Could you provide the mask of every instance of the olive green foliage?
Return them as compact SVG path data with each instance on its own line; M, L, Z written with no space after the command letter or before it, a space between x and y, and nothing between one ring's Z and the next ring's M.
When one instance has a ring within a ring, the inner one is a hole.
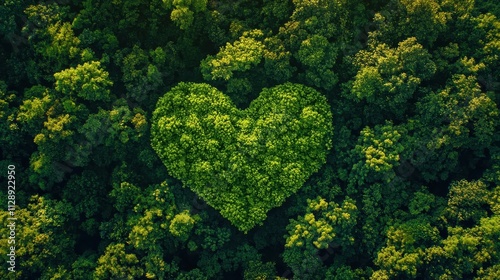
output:
M285 250L283 254L283 259L298 278L311 279L319 278L326 272L326 268L321 262L321 258L315 254L320 249L328 249L328 252L332 253L338 250L341 246L345 249L349 248L355 241L353 234L353 228L357 221L358 210L352 199L346 197L341 206L334 202L328 202L323 198L319 197L313 200L307 200L308 204L305 216L299 216L297 220L291 220L287 227L288 233L286 236Z
M447 214L450 220L458 222L472 221L477 222L482 218L487 216L487 198L488 192L485 185L482 181L472 182L463 181L454 182L450 187Z
M76 213L70 203L66 202L49 199L39 196L34 196L30 198L29 203L25 209L17 209L16 214L18 219L14 221L16 228L16 236L15 243L8 244L7 238L2 240L1 252L4 260L7 261L7 255L10 251L11 246L16 247L16 262L18 267L24 267L24 269L16 269L16 278L28 278L33 274L39 272L46 272L46 264L58 262L61 254L71 254L64 260L58 263L62 266L67 265L71 260L73 253L70 253L75 245L75 240L66 234L65 228L70 228L76 217ZM6 220L10 217L8 211L2 211L1 216L2 222L6 225L13 222ZM6 226L1 229L2 236L6 237L10 235L10 228ZM8 279L8 271L3 269L0 273L4 279Z
M141 269L136 266L139 262L138 258L134 254L126 252L124 244L110 244L106 249L105 254L99 258L98 262L98 266L96 267L95 278L98 279L134 279L141 276L143 272Z
M441 6L439 1L430 0L424 1L391 0L386 10L375 15L374 20L380 27L379 31L373 33L376 36L380 36L386 40L390 40L393 42L401 41L410 36L415 36L419 42L425 43L428 46L432 45L437 39L439 34L446 31L446 25L448 18L452 16L454 11L450 11L445 5ZM472 1L449 1L451 5L456 4L461 9L471 8L468 4Z
M169 230L171 234L184 240L185 240L189 237L189 233L193 227L195 221L188 213L184 212L184 213L177 214L171 221L170 223Z
M207 0L184 0L186 1L178 0L162 0L164 4L165 4L167 8L171 8L173 5L173 9L171 12L171 18L174 23L182 29L187 29L192 25L194 18L194 13L206 10Z
M465 278L476 270L480 279L495 279L495 266L491 266L486 269L482 267L486 262L498 263L498 242L494 241L499 236L498 227L498 215L487 217L480 210L488 210L487 206L482 205L485 200L483 195L488 195L482 182L468 182L463 180L451 183L449 195L448 204L444 212L446 217L453 217L452 223L445 229L442 223L443 216L438 215L434 216L420 215L420 217L392 225L387 232L387 245L379 251L375 263L381 268L373 273L372 279L403 277L408 278L430 278L434 279ZM464 188L464 192L473 191L479 192L472 197L465 198L459 189ZM462 225L453 225L458 221L465 222L465 218L470 223L466 226ZM447 237L443 239L440 235L441 230L447 230ZM437 205L431 205L432 209Z
M297 221L293 221L287 226L293 234L287 238L286 247L304 247L310 250L313 246L318 249L325 249L330 246L347 245L352 244L354 240L350 232L356 223L357 208L351 199L344 200L341 207L337 204L333 202L328 202L322 198L318 198L309 202L307 213Z
M436 68L430 54L419 44L415 38L409 38L404 41L400 42L397 49L390 49L386 44L373 41L369 44L368 51L362 50L356 54L355 64L361 67L357 73L353 81L349 86L350 91L347 97L355 99L357 101L365 100L370 106L371 111L369 117L375 118L378 117L402 119L406 112L410 107L406 102L415 95L419 84L431 77L434 73Z
M165 94L159 101L153 115L152 136L152 145L162 160L172 176L180 179L189 187L241 230L246 232L264 220L269 210L282 204L286 198L297 191L311 174L317 171L325 161L326 153L331 146L330 138L332 133L331 114L325 99L317 91L304 86L290 83L263 90L259 98L253 101L248 109L240 110L233 105L229 98L215 88L205 84L193 84L181 83Z
M378 125L373 129L366 127L360 132L360 137L357 144L351 152L353 161L351 167L351 169L348 180L351 186L360 185L375 182L378 180L385 182L391 181L395 176L393 168L399 164L399 155L404 151L404 146L400 143L401 133L404 133L404 128L395 127L392 123L388 122L383 125Z
M249 279L256 280L261 280L274 279L274 275L276 275L275 269L273 263L266 263L264 264L260 262L256 261L249 261L249 266L247 270L245 270L244 277L245 280L251 280Z
M500 0L164 0L4 0L0 2L0 178L4 188L0 197L0 262L0 279L194 279L275 279L500 279ZM7 270L11 243L9 223L16 225L15 272ZM8 200L15 195L15 213L7 212Z

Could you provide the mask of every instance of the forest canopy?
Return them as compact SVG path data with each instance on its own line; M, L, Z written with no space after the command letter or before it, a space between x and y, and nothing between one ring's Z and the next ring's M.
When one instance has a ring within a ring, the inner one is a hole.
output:
M500 3L492 0L346 0L342 1L266 0L209 1L205 0L57 0L53 1L5 0L0 5L0 176L5 187L0 195L0 231L1 279L429 279L500 279Z

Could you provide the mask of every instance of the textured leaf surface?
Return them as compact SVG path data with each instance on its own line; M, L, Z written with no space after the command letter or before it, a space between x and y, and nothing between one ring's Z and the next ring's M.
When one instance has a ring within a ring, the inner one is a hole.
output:
M331 146L332 129L332 116L326 99L318 92L311 88L302 85L288 83L268 89L263 89L259 97L245 110L237 109L228 97L209 84L181 83L161 97L153 114L152 131L152 145L172 176L179 179L219 212L240 230L246 232L266 219L267 213L270 209L282 205L285 199L297 191L312 173L316 172L325 161L327 152Z

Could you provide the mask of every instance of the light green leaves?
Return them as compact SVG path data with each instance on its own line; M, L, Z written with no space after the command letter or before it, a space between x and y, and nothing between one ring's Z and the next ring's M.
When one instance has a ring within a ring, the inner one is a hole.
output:
M181 83L160 99L153 114L152 127L152 146L166 166L170 174L183 182L241 230L246 232L264 220L269 210L282 204L286 198L298 190L310 175L318 170L325 161L326 154L331 145L332 126L330 110L325 98L313 89L301 85L289 83L261 91L260 97L253 101L248 109L240 110L235 107L229 98L215 88L205 84Z
M427 50L422 47L415 38L408 38L398 44L398 48L391 48L387 45L379 42L374 41L370 43L368 50L361 51L355 56L354 63L359 69L355 77L349 84L349 89L346 97L354 100L358 102L365 101L371 106L370 110L376 110L375 115L381 116L382 114L392 119L395 118L403 119L406 111L411 107L406 103L418 93L418 86L424 81L432 77L436 70L436 66Z
M357 185L362 185L367 182L373 182L377 180L381 180L387 182L394 178L395 174L392 169L399 164L400 154L404 150L404 146L400 142L400 138L404 132L404 128L400 126L394 126L390 121L383 125L378 125L374 128L366 127L360 132L360 137L356 146L351 152L353 162L350 177L348 180L351 186Z
M100 257L98 261L98 265L95 271L94 275L95 279L132 279L139 277L143 275L143 270L139 266L139 260L135 254L126 252L125 245L121 243L116 244L110 244L106 249L105 254Z
M206 10L207 0L163 0L163 1L167 8L171 8L173 5L173 9L171 13L171 19L180 29L184 30L189 28L193 24L194 16L195 12L200 12Z
M222 47L219 53L214 57L209 55L201 64L201 68L204 78L208 80L222 79L228 81L233 75L233 71L245 71L258 64L261 60L264 53L264 44L259 40L263 35L262 31L258 30L251 30L253 31L246 32L235 42L233 44L227 43L225 47Z
M324 199L319 197L313 200L309 200L309 204L307 212L304 216L300 216L297 220L293 220L287 228L289 231L289 236L287 236L287 242L285 246L288 248L295 247L305 247L310 249L314 247L316 249L326 249L333 244L338 245L349 245L353 243L354 239L351 232L352 228L356 225L356 219L358 214L358 210L353 200L349 198L343 201L341 206L334 202L328 202Z
M453 182L450 186L448 204L446 210L446 214L450 223L457 222L477 222L482 218L487 216L488 192L485 184L481 181L475 181L469 182L465 180Z
M56 81L55 89L63 94L71 96L77 96L89 101L102 100L109 100L110 96L110 91L108 88L114 83L108 79L109 73L102 68L99 61L93 61L89 63L87 62L74 68L73 67L54 74Z
M174 218L170 221L169 230L172 235L181 238L182 240L186 240L189 236L189 234L193 227L195 223L195 220L190 216L188 211L187 210L174 216Z

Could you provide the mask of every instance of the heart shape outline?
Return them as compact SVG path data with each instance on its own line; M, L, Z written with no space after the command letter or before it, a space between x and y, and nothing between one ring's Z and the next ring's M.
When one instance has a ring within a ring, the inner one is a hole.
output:
M326 162L326 156L332 144L331 138L333 134L332 115L326 98L314 89L300 84L287 83L270 88L264 88L259 97L252 101L249 107L243 110L238 109L227 95L207 84L181 82L158 100L156 108L153 113L151 132L151 145L167 168L168 173L181 181L240 230L246 233L257 224L262 225L270 209L281 206L285 199L300 189L307 179Z

